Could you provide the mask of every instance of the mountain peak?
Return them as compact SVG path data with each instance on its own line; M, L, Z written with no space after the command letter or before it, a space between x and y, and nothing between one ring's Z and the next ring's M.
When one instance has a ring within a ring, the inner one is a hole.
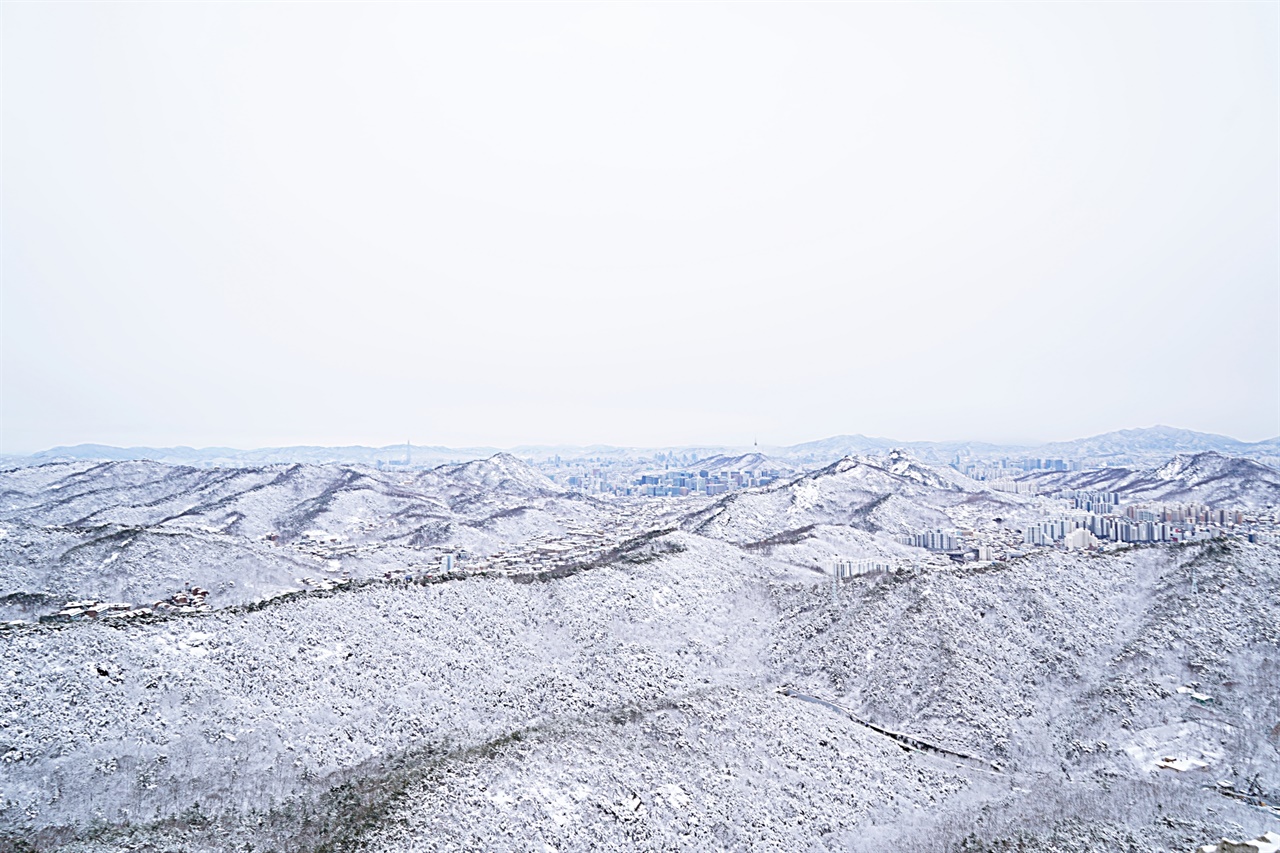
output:
M1151 475L1157 480L1194 480L1209 477L1217 477L1227 474L1237 474L1241 476L1249 476L1256 469L1260 472L1270 472L1270 469L1251 460L1223 455L1215 451L1204 451L1197 453L1181 453L1174 456L1168 461L1154 470Z
M488 489L496 488L500 485L512 486L539 493L560 493L564 490L530 464L507 452L498 452L486 458L435 469L434 473L443 474L456 483Z

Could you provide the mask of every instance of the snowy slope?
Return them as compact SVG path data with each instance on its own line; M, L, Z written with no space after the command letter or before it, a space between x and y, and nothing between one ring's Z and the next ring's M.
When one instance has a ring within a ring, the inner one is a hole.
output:
M1050 443L1036 448L1041 457L1108 459L1155 459L1182 453L1216 452L1234 455L1275 455L1276 440L1253 443L1244 442L1225 436L1159 425L1147 428L1119 430L1073 441Z
M1166 548L1093 558L1040 557L994 570L920 573L874 579L831 591L784 575L726 545L680 533L631 559L549 583L522 584L495 578L413 587L381 584L267 606L111 627L100 623L34 627L1 635L8 653L0 827L34 838L41 827L106 825L79 850L108 850L141 840L174 850L319 847L396 851L444 849L791 849L813 846L882 851L925 836L928 850L952 849L973 830L1049 832L1064 817L1082 819L1079 851L1126 832L1148 838L1151 849L1186 849L1185 831L1226 832L1232 822L1260 832L1267 819L1152 763L1164 752L1210 760L1211 778L1277 789L1280 754L1266 732L1280 716L1271 679L1279 639L1267 591L1280 582L1280 553L1255 546ZM782 688L843 706L860 719L969 758L904 751L898 742L829 707L787 695ZM1192 681L1221 702L1205 710L1175 689ZM202 819L138 825L139 816L194 814ZM1189 572L1195 567L1201 593L1190 598ZM1179 814L1179 824L1159 821L1161 810Z
M985 492L978 485L949 469L940 469L922 464L899 450L885 457L846 457L824 468L766 488L732 494L690 518L686 525L701 534L741 544L762 542L815 525L845 525L872 533L892 534L957 526L957 509L997 516L1010 514L1022 505L1016 496Z
M732 455L718 455L700 460L688 467L699 470L706 470L710 473L777 470L784 475L796 473L799 469L791 462L756 452Z
M1213 760L1212 779L1253 778L1275 791L1280 754L1266 731L1280 711L1268 674L1250 671L1280 643L1265 594L1251 590L1247 579L1280 581L1277 553L1247 548L1234 552L1160 551L1069 561L1049 556L994 572L921 575L905 581L873 581L831 600L825 587L775 586L778 625L770 648L774 674L794 691L827 697L861 718L966 755L997 761L999 771L984 770L982 762L901 752L886 738L819 704L752 689L710 690L618 719L588 717L538 729L440 767L409 786L404 799L371 834L378 850L432 850L442 832L449 846L519 849L546 844L561 849L695 848L798 849L816 844L837 850L954 849L976 830L1042 834L1067 815L1075 843L1036 844L1024 835L1022 849L1095 850L1115 836L1135 839L1114 849L1189 849L1183 832L1230 809L1230 801L1204 793L1200 781L1154 770L1155 754L1188 753ZM1195 619L1170 613L1186 600L1191 563L1229 594L1203 599ZM1205 714L1175 687L1192 680L1228 703ZM1232 818L1263 828L1267 816L1239 811ZM1214 731L1236 731L1238 746L1224 750ZM1181 821L1161 820L1170 809Z
M413 481L414 485L426 493L442 496L451 507L464 506L478 502L495 500L505 494L518 494L533 498L567 495L568 491L555 483L530 465L509 454L499 453L487 459L440 467L416 476Z
M1145 548L1092 556L1045 552L1006 563L956 566L892 544L886 532L1030 509L1029 499L991 493L905 455L846 460L767 488L741 491L713 504L651 501L606 505L564 493L516 459L393 474L348 466L273 466L230 473L137 463L47 465L0 475L0 547L6 595L38 599L88 585L126 591L191 579L213 590L208 613L0 627L0 848L206 850L846 849L851 850L1188 849L1224 834L1257 835L1280 816L1226 799L1214 786L1220 779L1271 803L1280 798L1278 697L1280 548L1231 542ZM404 582L401 571L426 567L439 551L413 540L437 522L439 541L536 547L554 534L626 527L636 535L598 557L562 567ZM808 567L817 556L856 553L897 558L899 568L833 586ZM264 602L268 588L304 571L329 572L334 559L362 581ZM1203 774L1157 770L1155 762L1169 755L1205 762ZM1211 468L1186 462L1164 472L1175 483Z
M307 782L417 743L464 745L484 742L511 730L609 707L648 702L722 682L750 683L760 677L767 609L754 583L774 575L771 569L685 537L677 537L636 563L585 573L554 584L522 584L499 578L406 587L383 584L251 609L228 609L197 616L111 625L99 622L25 628L2 635L11 662L22 661L3 686L12 699L1 722L10 756L3 783L3 824L13 826L28 810L40 813L35 825L88 820L98 808L119 819L142 778L164 783L138 801L147 811L214 795L236 807L306 789ZM49 776L59 788L93 793L46 803ZM227 765L243 770L211 780L208 768ZM104 776L97 766L113 760L115 768Z
M348 466L289 465L239 469L192 468L145 461L54 463L0 472L0 530L0 556L12 567L0 579L0 617L29 617L49 612L49 603L89 597L142 605L165 598L191 583L211 590L210 606L232 605L300 588L299 577L374 577L390 571L414 573L434 569L444 551L490 554L539 537L562 534L573 525L606 526L606 512L596 501L567 493L525 463L504 455L413 475Z
M1214 452L1180 454L1151 469L1106 468L1090 471L1040 474L1027 478L1041 484L1043 488L1118 491L1129 502L1201 503L1224 508L1263 508L1280 506L1280 471L1252 460L1227 456Z

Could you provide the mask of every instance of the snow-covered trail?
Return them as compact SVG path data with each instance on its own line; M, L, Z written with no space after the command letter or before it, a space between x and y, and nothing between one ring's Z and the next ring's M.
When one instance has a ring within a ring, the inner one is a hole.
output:
M850 710L836 703L783 687L778 691L788 697L826 707L843 715L857 724L897 742L906 748L922 752L926 752L964 761L982 770L999 774L1004 772L998 764L979 757L941 747L915 737L892 731L860 718Z

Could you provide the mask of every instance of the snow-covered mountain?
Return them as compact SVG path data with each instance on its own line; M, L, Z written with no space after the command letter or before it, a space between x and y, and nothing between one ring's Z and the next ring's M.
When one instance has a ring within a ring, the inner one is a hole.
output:
M1146 470L1134 470L1118 467L1079 472L1057 472L1034 475L1027 477L1046 488L1095 490L1119 492L1129 502L1199 503L1224 508L1267 508L1280 506L1280 471L1252 460L1227 456L1211 451L1192 454L1179 454L1157 466Z
M1151 464L1175 454L1211 451L1235 456L1271 460L1280 458L1280 437L1251 443L1225 436L1163 426L1149 428L1125 429L1080 439L1040 444L998 444L983 442L941 441L906 442L860 435L840 436L772 450L775 455L794 460L827 461L846 455L881 455L894 448L903 448L919 459L934 464L946 464L956 456L995 459L1001 457L1026 458L1058 458L1077 461L1087 466Z
M1082 439L1041 445L1035 449L1040 456L1087 460L1092 464L1148 462L1178 454L1213 452L1240 457L1274 457L1280 454L1280 438L1251 443L1241 441L1225 436L1163 426L1155 426L1149 428L1120 430Z
M975 492L981 488L971 480L948 467L936 467L923 464L901 449L892 449L881 463L883 469L896 476L932 488L946 490L955 490Z
M376 466L379 462L400 464L406 460L416 465L444 463L486 458L500 451L489 447L451 448L438 446L392 445L381 447L347 446L332 447L316 446L298 446L256 449L168 447L161 448L145 447L122 448L96 444L82 444L74 446L61 446L31 454L30 461L35 464L57 461L91 460L96 461L146 460L176 465L189 465L203 467L247 467L299 463L316 465L341 464Z
M796 473L799 469L791 462L756 452L731 455L717 455L700 460L689 467L714 473L749 471L758 472L765 471L777 471L784 475Z
M1279 626L1274 613L1280 554L1276 546L1220 541L1085 555L1043 550L1005 563L956 563L896 544L887 533L938 526L978 526L1033 511L1038 499L993 492L906 453L846 459L773 485L711 499L597 501L562 489L508 455L422 472L289 464L222 471L135 461L55 463L0 473L0 605L49 613L67 599L191 582L209 590L207 610L0 625L0 850L347 850L846 849L850 850L1187 849L1225 834L1256 835L1280 817L1255 805L1280 800ZM514 562L441 575L438 555L458 547L504 549ZM819 562L828 555L890 559L896 567L833 584ZM1208 481L1217 462L1190 457L1149 476L1171 483ZM345 573L357 580L341 585L296 582ZM537 563L541 552L569 554L556 564Z
M502 496L521 495L533 498L565 495L567 491L527 463L507 453L498 453L486 459L445 466L426 472L414 478L413 483L426 492L446 497L451 506L482 500L493 500Z
M571 525L603 526L608 513L593 500L570 494L522 461L501 453L488 459L421 472L389 472L354 466L285 465L234 469L191 468L146 461L52 463L0 472L0 557L12 566L0 581L0 601L36 601L32 596L123 600L137 604L163 598L192 582L214 591L211 601L226 606L300 587L298 577L375 577L390 571L415 573L434 569L444 552L494 553L538 537L563 533Z
M1179 849L1239 824L1259 833L1268 815L1222 796L1198 776L1155 769L1166 755L1208 763L1210 779L1271 792L1280 786L1280 755L1266 732L1280 716L1270 664L1280 641L1267 592L1280 582L1280 556L1260 547L1163 549L1092 558L1047 554L993 571L921 571L831 590L779 572L765 559L694 534L668 534L608 565L542 584L481 577L424 586L377 584L253 608L133 622L33 626L0 634L5 650L0 837L101 852L141 844L163 849L367 849L376 851L677 848L792 849L814 841L849 850L895 849L927 836L930 850L958 849L963 839L1038 838L1045 849L1084 850L1137 837L1153 849ZM1190 683L1217 704L1204 708L1177 688ZM1047 843L1050 836L1074 832L1080 846Z
M905 441L889 438L870 437L859 434L837 436L771 450L775 455L801 463L826 463L848 456L882 456L895 449L903 450L922 460L932 464L946 464L957 454L995 456L1002 454L1017 454L1027 450L1025 446L1000 445L983 442L953 441Z
M817 471L804 474L759 490L730 494L716 504L688 517L686 527L700 534L741 544L760 543L816 535L815 527L847 527L870 533L894 534L969 525L975 517L1011 516L1023 503L1018 497L982 491L979 485L952 470L928 466L897 450L884 457L846 457Z
M1148 466L1175 454L1211 451L1273 463L1280 458L1280 437L1258 442L1245 442L1225 436L1163 426L1147 428L1121 430L1075 440L1038 444L1004 444L976 441L906 441L860 435L843 435L787 446L738 447L707 445L658 448L608 446L526 445L510 449L511 455L528 460L545 460L559 455L565 459L644 460L660 455L703 460L692 464L705 469L703 462L714 457L728 459L760 453L776 468L782 461L801 469L824 465L847 456L881 456L898 447L927 464L946 465L956 457L983 459L1016 458L1057 458L1075 460L1089 467L1105 465ZM451 448L438 446L334 447L301 446L244 450L220 447L195 449L187 447L158 448L142 447L123 448L89 444L43 450L28 457L6 457L5 464L41 464L53 461L108 461L151 460L175 465L249 467L291 463L367 465L400 465L407 461L417 467L486 459L499 452L495 447Z

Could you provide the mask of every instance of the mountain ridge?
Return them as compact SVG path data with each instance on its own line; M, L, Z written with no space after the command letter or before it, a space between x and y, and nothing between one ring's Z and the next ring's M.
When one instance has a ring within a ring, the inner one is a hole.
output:
M453 448L439 445L335 446L305 445L248 449L221 447L118 447L101 444L58 446L26 455L9 456L8 461L25 464L71 459L129 460L134 459L224 467L291 462L385 464L402 464L407 447L411 463L436 465L485 458L504 452L525 459L561 455L578 458L611 456L629 458L679 452L699 458L740 456L756 453L787 462L830 462L846 456L880 455L900 447L926 463L950 462L957 454L977 458L999 456L1087 459L1102 463L1124 464L1187 452L1214 451L1242 457L1280 458L1280 436L1251 443L1220 434L1157 425L1150 427L1117 430L1067 441L1026 444L958 440L909 441L847 433L786 446L751 446L693 444L656 447L601 445L521 445L506 449L483 446Z
M1174 455L1158 465L1141 468L1111 467L1078 472L1051 472L1032 474L1022 479L1061 489L1075 489L1119 492L1126 501L1154 501L1258 508L1280 505L1280 470L1245 457L1231 456L1214 451L1204 451L1199 453L1182 453Z

